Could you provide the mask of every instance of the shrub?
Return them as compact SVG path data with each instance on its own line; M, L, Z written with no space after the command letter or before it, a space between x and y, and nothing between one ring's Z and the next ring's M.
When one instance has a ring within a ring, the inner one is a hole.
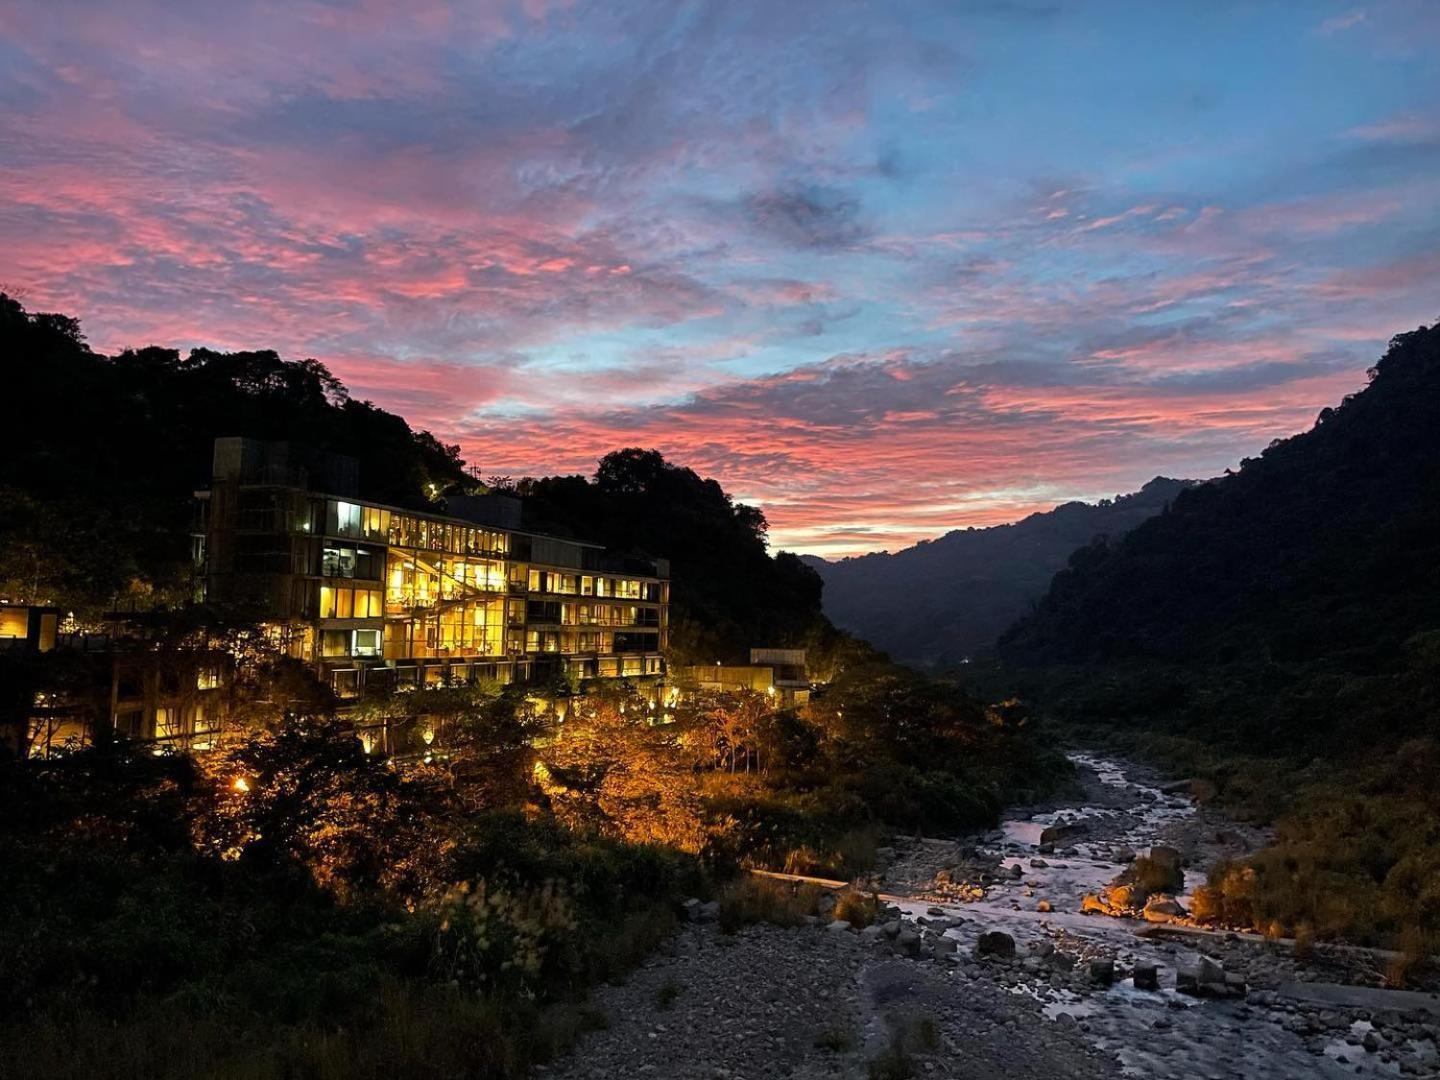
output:
M1217 923L1223 918L1224 906L1223 896L1218 888L1207 884L1196 888L1191 896L1190 914L1198 923Z
M1402 932L1399 949L1388 960L1385 972L1385 985L1392 988L1402 988L1409 985L1430 967L1436 946L1434 939L1419 928L1411 925Z
M1156 893L1175 894L1183 889L1183 871L1179 868L1155 861L1148 856L1141 856L1136 858L1122 876L1123 880L1138 887L1146 896Z
M1313 927L1308 923L1303 923L1296 928L1294 935L1293 956L1299 963L1307 963L1314 957L1315 935Z
M554 955L578 926L572 903L564 887L548 880L536 888L508 889L502 886L489 886L483 878L472 885L464 882L449 889L438 904L434 959L439 979L471 988L506 988L532 995L544 976L563 974L563 962Z
M726 932L733 932L743 926L763 922L783 926L798 926L804 924L806 916L815 914L818 910L821 891L813 886L752 875L748 875L727 886L720 894L719 925Z
M849 922L853 927L862 928L870 926L877 918L880 906L878 896L873 894L868 895L852 887L839 894L834 910L834 917Z
M1210 871L1209 884L1219 892L1222 904L1222 920L1226 925L1242 927L1254 926L1258 917L1256 906L1258 878L1254 867L1246 863L1226 860L1219 863Z

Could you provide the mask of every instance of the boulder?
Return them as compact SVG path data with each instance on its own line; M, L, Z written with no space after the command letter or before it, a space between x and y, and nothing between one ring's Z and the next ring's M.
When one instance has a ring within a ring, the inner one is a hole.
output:
M1149 860L1158 866L1168 870L1178 870L1181 865L1181 855L1177 848L1166 845L1157 845L1151 847L1149 851Z
M1046 868L1050 865L1044 859L1038 858L1032 858L1029 863L1031 868Z
M1112 915L1140 908L1147 898L1143 887L1131 884L1119 884L1107 887L1100 896Z
M1155 962L1139 961L1134 965L1133 976L1133 984L1136 989L1155 991L1159 990L1158 966Z
M1080 822L1069 822L1050 826L1044 829L1040 836L1041 845L1050 844L1061 844L1088 834L1089 826Z
M1098 985L1107 987L1113 984L1115 974L1113 958L1103 957L1097 957L1090 960L1089 971L1091 981Z
M1053 909L1050 900L1042 899L1037 903L1036 908L1037 912L1044 913L1051 913Z
M1073 970L1077 962L1077 957L1073 954L1057 950L1044 957L1045 962L1052 968L1061 972L1068 972Z
M1136 859L1136 854L1132 848L1122 846L1111 849L1111 858L1114 862L1123 864L1132 862Z
M1198 963L1194 968L1178 971L1176 987L1178 991L1196 996L1219 997L1244 994L1244 982L1237 976L1227 977L1222 964L1208 957L1201 956ZM1238 980L1238 987L1232 980Z
M896 951L905 956L916 957L920 955L921 938L918 932L911 928L905 927L895 937L895 945Z
M845 932L851 930L851 922L841 919L835 919L829 923L827 929L832 932Z
M1020 864L1018 862L1011 865L1008 870L1008 876L1012 879L1019 879L1023 877L1023 870Z
M980 957L993 956L1005 959L1013 959L1016 953L1015 941L1012 936L1001 931L990 931L980 935L975 948L975 956Z
M1155 923L1166 923L1186 917L1187 911L1173 898L1161 895L1151 896L1146 902L1142 914L1145 921Z
M932 953L937 960L953 957L957 953L958 943L955 938L941 936L934 941L931 947Z
M1052 842L1042 842L1037 847L1036 849L1040 854L1045 855L1053 854L1055 849L1055 844Z
M720 905L718 901L703 902L693 897L683 901L682 908L685 920L695 922L712 922L719 919Z

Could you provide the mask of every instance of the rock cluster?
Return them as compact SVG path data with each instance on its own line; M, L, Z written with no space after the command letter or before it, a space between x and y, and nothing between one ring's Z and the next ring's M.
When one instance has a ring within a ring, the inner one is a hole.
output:
M1201 956L1195 965L1176 971L1176 988L1179 992L1201 997L1244 997L1247 989L1244 977L1236 973L1227 973L1222 963L1207 956Z

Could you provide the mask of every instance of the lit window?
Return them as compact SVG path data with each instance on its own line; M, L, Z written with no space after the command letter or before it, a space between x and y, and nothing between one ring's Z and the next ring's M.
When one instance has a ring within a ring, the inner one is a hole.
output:
M336 533L340 535L354 535L358 533L361 527L362 508L356 504L340 501L336 501Z
M179 710L174 707L158 707L155 712L155 738L160 739L174 738L181 733L179 715Z

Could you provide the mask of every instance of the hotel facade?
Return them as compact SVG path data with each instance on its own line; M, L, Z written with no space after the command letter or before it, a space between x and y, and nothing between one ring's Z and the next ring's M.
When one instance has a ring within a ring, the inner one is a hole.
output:
M291 445L228 437L216 440L212 485L197 495L200 512L195 551L206 601L254 614L286 654L308 663L343 701L388 689L563 678L579 688L592 680L629 679L643 686L663 679L669 624L669 567L665 559L615 556L594 543L528 532L521 528L519 501L501 494L450 498L442 514L386 505L359 498L355 460Z

